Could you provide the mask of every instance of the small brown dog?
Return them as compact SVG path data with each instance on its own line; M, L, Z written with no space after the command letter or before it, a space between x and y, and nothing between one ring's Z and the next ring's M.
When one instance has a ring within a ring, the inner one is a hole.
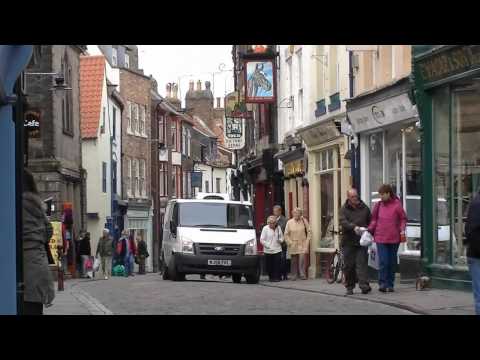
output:
M421 276L417 278L416 283L416 290L425 290L431 287L431 281L430 277L426 276Z

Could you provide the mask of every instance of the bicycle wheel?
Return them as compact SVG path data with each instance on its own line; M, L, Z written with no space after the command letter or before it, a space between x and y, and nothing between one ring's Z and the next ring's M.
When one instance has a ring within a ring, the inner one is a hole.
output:
M336 277L336 282L339 283L344 283L345 277L345 275L343 269L344 267L343 254L338 254L339 258L337 269L338 269L338 273Z
M340 258L338 252L336 252L333 257L329 266L327 282L330 284L336 282L340 271Z

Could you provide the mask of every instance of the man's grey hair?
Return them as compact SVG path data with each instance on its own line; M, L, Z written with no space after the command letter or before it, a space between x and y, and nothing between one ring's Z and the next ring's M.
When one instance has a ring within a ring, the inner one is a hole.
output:
M267 224L274 223L276 223L277 219L275 216L271 215L272 216L269 216L267 220Z
M273 210L277 209L282 210L282 207L279 205L275 205L273 208Z
M104 232L108 234L110 233L110 230L106 228L104 228L103 231Z

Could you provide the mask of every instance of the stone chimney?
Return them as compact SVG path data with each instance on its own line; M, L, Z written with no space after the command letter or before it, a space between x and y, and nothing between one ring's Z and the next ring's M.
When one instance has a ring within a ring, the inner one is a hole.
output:
M194 90L194 82L192 79L189 83L189 91L193 92Z
M197 83L197 91L201 91L202 89L202 85L200 80L198 80Z
M219 97L216 98L217 102L217 108L221 108L221 98Z
M167 84L166 87L166 97L169 98L171 97L171 84Z

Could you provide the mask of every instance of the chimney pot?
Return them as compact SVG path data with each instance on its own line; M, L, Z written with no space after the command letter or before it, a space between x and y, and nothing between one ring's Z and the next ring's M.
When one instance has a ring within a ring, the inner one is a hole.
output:
M166 87L166 97L169 98L171 97L171 84L167 84Z
M189 90L193 92L194 90L194 82L192 79L189 83Z
M217 97L217 108L221 108L221 98L219 97Z
M173 93L172 98L177 99L178 99L178 95L177 97L178 91L178 86L177 84L173 84Z
M202 87L201 82L199 79L197 82L197 91L201 91Z

